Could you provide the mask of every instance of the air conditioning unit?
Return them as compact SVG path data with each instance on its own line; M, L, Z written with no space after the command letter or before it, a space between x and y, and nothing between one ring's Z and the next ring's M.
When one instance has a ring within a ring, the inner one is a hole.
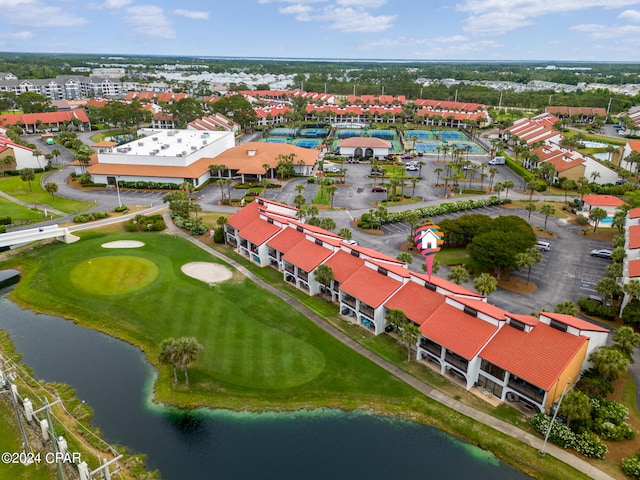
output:
M194 151L198 150L197 149L197 147L195 146L191 146L191 150Z
M144 146L144 142L138 142L138 146Z
M182 141L183 139L179 137L177 140L178 143L182 143Z
M181 152L178 152L176 155L176 157L182 157L183 156Z

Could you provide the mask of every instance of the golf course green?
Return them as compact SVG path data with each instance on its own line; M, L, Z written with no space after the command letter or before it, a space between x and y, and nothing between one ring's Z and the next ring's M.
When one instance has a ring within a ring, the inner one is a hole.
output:
M296 408L320 405L341 405L343 400L359 402L383 397L394 401L411 398L416 394L403 383L335 340L290 306L236 273L230 280L212 285L185 275L180 268L190 262L212 262L211 256L182 239L158 233L136 234L85 232L80 241L72 245L56 244L26 252L8 262L23 270L23 279L11 296L20 303L42 311L67 317L140 346L155 364L161 343L165 338L195 337L204 348L199 358L189 369L190 386L172 385L171 367L163 366L155 389L159 399L183 406L224 406L232 408L257 401L266 408ZM143 242L140 248L102 248L104 244L124 239Z

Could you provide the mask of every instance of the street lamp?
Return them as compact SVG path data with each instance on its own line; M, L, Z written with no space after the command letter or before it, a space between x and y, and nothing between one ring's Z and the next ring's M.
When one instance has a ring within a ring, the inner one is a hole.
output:
M118 176L116 176L116 186L118 202L118 206L121 207L122 207L122 203L121 202L119 189L118 182Z
M571 381L571 378L568 378L560 398L556 409L553 415L545 436L543 444L539 452L540 455L542 456L546 455L544 451L553 425L560 408L563 398Z

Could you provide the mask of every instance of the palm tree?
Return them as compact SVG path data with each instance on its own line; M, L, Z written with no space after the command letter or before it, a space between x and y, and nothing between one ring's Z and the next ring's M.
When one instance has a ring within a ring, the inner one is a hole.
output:
M500 195L500 194L505 188L504 184L501 182L496 182L494 186L493 187L495 193L496 193L499 199Z
M592 363L595 370L600 373L605 381L615 381L620 375L626 371L629 365L630 361L622 351L614 347L601 347L591 353L589 359Z
M411 345L415 343L420 333L417 325L406 317L404 312L398 309L394 309L388 312L386 317L388 324L394 328L400 341L406 343L408 348L408 362L411 362Z
M411 254L407 252L402 252L397 255L396 259L405 263L410 264L413 262L413 258Z
M414 198L415 196L415 191L416 185L420 179L413 177L410 180L410 181L412 185L412 193L411 197Z
M490 191L493 187L493 184L495 179L495 175L499 172L499 169L496 167L491 167L489 170L490 176L490 180L489 189Z
M542 255L540 251L534 247L532 247L525 252L518 253L515 258L515 261L517 268L528 268L527 280L526 284L528 285L530 278L530 274L532 266L542 261Z
M338 233L338 235L342 237L346 240L351 240L352 238L352 233L350 229L346 227L343 227Z
M590 211L589 215L589 219L593 221L594 223L594 233L595 233L599 224L601 220L605 219L607 217L607 213L604 209L599 207L595 207Z
M505 199L508 198L508 194L509 190L510 189L514 187L514 183L512 180L508 180L503 183L505 190Z
M565 396L561 405L560 410L567 422L567 426L570 427L571 423L576 420L586 422L591 418L591 405L590 398L584 393L578 390L570 390Z
M497 281L494 277L487 273L483 273L476 277L473 282L475 290L487 297L497 289Z
M442 172L443 172L443 168L439 167L438 167L434 169L434 171L437 175L436 185L438 185L439 181L439 177Z
M337 186L333 185L328 185L326 188L326 190L329 195L329 204L330 208L333 208L333 204L334 194L337 189Z
M55 163L57 163L57 160L58 156L62 153L57 149L53 149L51 152L55 160Z
M54 195L58 190L58 185L54 182L47 182L44 186L45 191L46 191L52 195L52 199L54 199Z
M25 169L20 170L20 178L24 181L28 183L29 189L31 193L32 191L31 181L35 180L35 173L33 169L27 168L23 168Z
M267 163L266 163L262 165L262 167L264 170L264 177L267 178L267 174L270 168L270 165Z
M162 341L160 346L160 350L158 360L161 365L171 365L173 369L173 374L174 378L173 383L176 384L178 380L177 377L177 367L178 363L177 358L177 342L175 338L170 338Z
M547 224L548 216L553 215L556 211L554 206L550 204L545 204L541 207L540 211L545 217L544 228L546 231L547 227Z
M525 208L528 212L528 221L530 221L531 213L536 211L536 206L535 204L531 202L530 204L529 202Z
M613 336L614 346L624 353L631 362L633 362L633 351L640 343L640 333L636 333L632 327L626 326L618 327Z
M326 289L320 289L327 293L327 289L329 288L334 278L334 274L333 270L329 265L325 264L321 264L314 270L314 277L316 281L322 285L328 288Z
M450 271L447 276L447 280L451 281L456 284L459 285L469 280L469 274L467 270L462 266L455 266Z
M188 366L195 362L203 348L203 346L199 343L195 337L182 337L177 340L176 355L178 362L184 373L185 379L185 384L189 384L188 374L187 370Z
M640 298L640 280L636 279L630 279L623 287L623 292L630 296L630 300L636 298Z
M557 304L554 310L555 313L559 313L573 316L577 316L579 312L578 306L574 303L570 301L564 301Z

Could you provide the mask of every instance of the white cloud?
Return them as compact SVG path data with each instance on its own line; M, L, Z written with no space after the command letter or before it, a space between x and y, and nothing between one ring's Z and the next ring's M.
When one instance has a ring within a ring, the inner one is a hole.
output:
M2 39L10 41L23 41L31 39L35 36L33 32L27 31L22 31L18 32L8 32L3 34Z
M190 19L201 20L209 20L209 12L203 11L194 11L181 9L177 9L172 12L176 15L182 16Z
M90 5L91 8L98 9L102 9L115 10L123 8L132 3L132 0L107 0L100 4Z
M624 10L618 17L618 18L626 20L633 22L640 22L640 11L636 10Z
M345 7L350 7L371 8L378 8L386 4L386 0L336 0L336 4Z
M345 8L338 8L331 6L323 10L322 14L315 16L314 19L331 22L329 28L334 30L338 30L349 33L378 32L384 31L392 28L394 20L398 17L395 15L387 15L373 16L361 9Z
M9 24L20 25L25 25L31 27L69 27L81 25L87 23L86 19L75 15L59 7L46 5L39 0L0 0L0 7L4 21Z
M294 15L296 20L303 22L311 21L310 13L312 12L313 8L306 5L297 4L279 8L279 13L285 14Z
M171 39L176 38L176 34L171 24L165 15L163 9L159 7L151 5L141 5L128 8L126 12L125 22L132 26L134 32L140 36L155 39Z
M614 26L595 24L583 24L577 25L571 27L572 30L588 34L592 39L604 39L625 38L632 39L636 37L640 34L640 26L630 25L618 26Z
M308 4L320 3L324 3L328 1L329 0L258 0L258 4L282 3Z
M556 0L552 1L546 0L465 0L455 6L457 11L469 14L464 30L480 34L501 34L533 23L534 18L545 15L565 13L592 8L601 8L610 9L639 4L640 0Z

